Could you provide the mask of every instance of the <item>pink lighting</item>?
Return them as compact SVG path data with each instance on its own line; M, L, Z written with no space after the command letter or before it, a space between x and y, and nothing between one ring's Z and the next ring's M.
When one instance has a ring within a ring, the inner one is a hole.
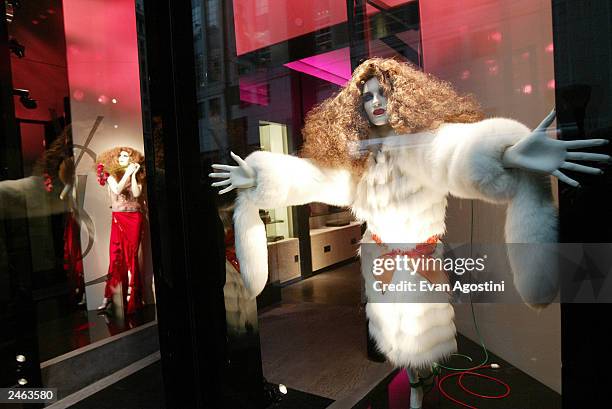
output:
M288 40L323 28L332 26L347 21L346 1L313 0L308 2L301 0L268 0L265 10L257 2L250 0L233 0L234 23L236 38L236 48L238 56L252 51Z
M267 0L264 7L262 2L250 0L233 0L233 8L237 55L239 56L249 52L307 34L328 27L347 22L346 1L314 0L309 1L297 0ZM385 6L390 8L399 7L414 0L382 0ZM379 10L369 5L365 5L367 15L378 14Z
M556 80L552 79L547 82L547 88L550 89L555 89L555 81Z
M72 95L76 101L80 101L83 105L76 105L72 108L80 115L91 114L88 120L93 120L101 113L110 120L109 113L99 110L103 107L110 110L111 98L121 101L121 111L114 110L114 115L132 119L131 114L135 118L141 115L140 85L136 28L136 14L133 0L115 0L111 2L102 0L63 0L69 82Z
M555 50L554 49L553 43L551 43L546 46L545 50L547 53L551 53Z
M464 70L461 74L460 78L463 80L465 80L469 79L471 74L470 70Z
M500 43L502 40L502 33L498 31L497 31L490 33L489 37L491 40L497 43Z
M84 92L78 89L73 92L73 98L78 101L82 101L84 97Z
M254 76L242 76L239 80L239 84L240 100L246 102L263 106L267 106L269 103L269 95L267 83L266 79L260 80Z
M349 48L340 49L295 61L285 64L286 67L324 80L333 83L337 85L344 86L351 76L350 59Z
M522 87L522 92L525 94L531 94L533 90L533 88L531 84L527 84Z

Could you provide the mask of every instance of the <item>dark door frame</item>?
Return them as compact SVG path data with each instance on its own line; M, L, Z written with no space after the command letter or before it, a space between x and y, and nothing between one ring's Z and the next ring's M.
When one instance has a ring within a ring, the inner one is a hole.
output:
M260 359L241 369L238 374L232 372L228 351L224 294L225 274L225 255L223 227L217 211L214 195L201 162L200 152L191 2L165 0L144 2L144 23L140 29L145 31L146 53L140 56L148 81L149 100L144 102L145 145L150 216L161 357L167 407L213 408L220 407L259 408L264 388Z
M612 103L612 82L608 73L612 70L612 40L610 35L612 12L608 0L585 2L566 0L552 0L557 120L559 128L575 130L562 134L562 139L603 138L610 139L612 132L610 124L610 107ZM564 408L573 408L604 405L610 399L608 395L612 358L608 352L610 344L604 323L612 313L612 304L608 303L590 304L561 304L562 403ZM566 243L612 243L612 214L605 193L612 184L610 169L601 176L591 177L581 174L576 176L582 185L579 190L559 184L560 241ZM609 145L593 151L610 154L611 149Z

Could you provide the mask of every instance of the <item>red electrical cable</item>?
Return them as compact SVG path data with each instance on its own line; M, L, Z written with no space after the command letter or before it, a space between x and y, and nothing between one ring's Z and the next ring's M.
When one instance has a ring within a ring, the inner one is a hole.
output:
M491 365L484 365L469 370L447 374L438 381L438 387L442 395L451 401L462 406L472 409L478 409L478 408L461 401L451 396L443 389L442 385L445 380L458 375L458 385L466 392L474 396L486 399L501 399L509 396L511 389L509 385L499 379L473 371L485 368L491 368ZM472 391L463 385L462 380L464 376L475 376L491 380L505 387L506 391L502 394L498 395L483 395Z

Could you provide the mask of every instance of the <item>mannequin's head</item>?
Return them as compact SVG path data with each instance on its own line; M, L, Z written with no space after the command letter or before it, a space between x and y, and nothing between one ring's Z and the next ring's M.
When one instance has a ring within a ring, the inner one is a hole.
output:
M129 164L134 163L140 164L140 169L136 175L139 182L144 181L145 174L144 167L144 156L137 150L131 147L119 146L105 151L98 155L95 166L101 163L104 167L104 170L114 177L116 179L120 179L123 175L125 170Z
M363 108L371 125L376 126L382 126L388 124L389 120L387 110L387 99L383 90L376 76L374 76L365 81L362 91Z
M359 65L346 85L336 94L315 107L308 113L303 130L304 144L301 154L325 166L340 167L348 167L359 173L363 170L367 159L367 153L357 157L352 153L353 146L360 140L369 139L374 127L388 125L398 134L403 134L435 129L444 122L475 122L484 118L478 104L469 96L459 96L449 84L419 70L410 64L390 58L371 58ZM384 115L377 115L376 109L381 107L385 110Z
M126 167L130 164L130 160L131 156L129 152L125 150L121 150L119 153L117 160L118 164L122 167Z

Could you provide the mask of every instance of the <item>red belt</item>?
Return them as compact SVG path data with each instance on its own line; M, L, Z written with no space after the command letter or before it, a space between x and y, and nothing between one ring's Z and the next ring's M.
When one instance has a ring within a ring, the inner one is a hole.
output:
M393 249L388 253L383 254L382 257L401 255L401 256L406 255L412 257L428 256L434 253L437 244L440 238L440 235L431 235L424 243L420 243L416 244L413 248L405 250L399 249ZM379 236L375 234L372 234L372 239L380 246L387 248L389 248L387 244L383 243Z
M435 252L437 244L440 238L440 235L433 235L426 240L426 242L416 244L415 247L408 249L393 249L389 252L378 257L380 258L392 258L405 255L411 258L428 257L432 255ZM432 283L441 282L447 282L448 278L444 272L434 271L430 271L422 268L419 274ZM376 276L376 279L386 284L391 283L395 269L393 267L390 271L385 271L382 275ZM390 248L387 244L383 243L379 236L375 234L371 234L372 238L380 247Z

